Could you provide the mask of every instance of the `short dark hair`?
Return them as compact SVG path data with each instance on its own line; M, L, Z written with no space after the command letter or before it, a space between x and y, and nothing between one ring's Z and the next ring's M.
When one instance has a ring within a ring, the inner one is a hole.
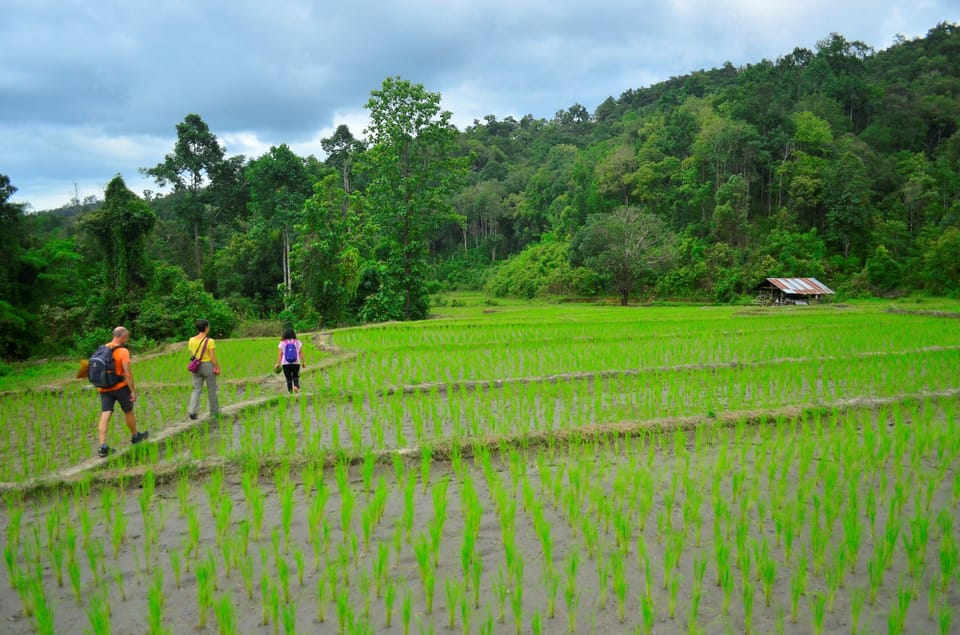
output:
M284 329L282 337L283 339L288 340L296 339L296 335L294 331L290 326Z
M209 321L206 319L198 319L195 324L197 332L202 332L207 329L209 325Z

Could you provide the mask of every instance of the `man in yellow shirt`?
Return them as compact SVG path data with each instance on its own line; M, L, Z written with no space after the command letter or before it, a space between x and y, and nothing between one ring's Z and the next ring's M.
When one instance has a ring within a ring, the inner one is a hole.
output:
M199 403L205 382L207 387L210 415L212 417L216 416L219 412L217 377L220 373L220 366L216 356L216 344L214 339L209 337L209 321L205 319L199 319L196 323L197 334L190 339L187 344L190 354L201 362L198 370L192 374L193 390L190 398L187 412L190 419L198 418Z
M129 332L124 326L118 326L112 332L113 339L105 345L112 349L115 372L121 378L119 382L107 388L98 388L101 404L101 412L98 424L99 448L98 453L102 458L113 452L106 442L108 425L116 403L119 403L125 418L125 422L131 434L131 443L136 444L149 437L147 431L138 432L133 408L136 397L130 354L126 346L130 336Z

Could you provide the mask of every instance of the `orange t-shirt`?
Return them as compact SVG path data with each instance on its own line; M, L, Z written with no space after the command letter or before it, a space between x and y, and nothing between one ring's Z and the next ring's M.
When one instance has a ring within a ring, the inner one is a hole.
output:
M122 378L120 382L109 388L98 388L98 392L106 392L116 390L127 385L123 369L123 365L130 362L130 354L128 348L121 346L113 347L113 355L115 372L117 376Z

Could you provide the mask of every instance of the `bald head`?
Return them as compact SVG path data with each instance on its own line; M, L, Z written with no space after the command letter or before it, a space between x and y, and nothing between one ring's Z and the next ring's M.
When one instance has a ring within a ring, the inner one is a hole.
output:
M115 340L120 340L124 338L129 336L129 330L122 326L118 326L113 330L112 335Z

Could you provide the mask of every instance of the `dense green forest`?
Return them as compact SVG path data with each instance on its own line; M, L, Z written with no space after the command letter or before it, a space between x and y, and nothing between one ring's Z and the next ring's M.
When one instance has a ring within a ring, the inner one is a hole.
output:
M218 336L229 335L243 319L279 318L301 329L428 316L431 296L447 290L480 289L501 296L615 297L622 303L644 299L749 302L753 286L768 276L818 277L845 297L915 293L960 296L960 26L942 22L921 38L899 40L881 52L833 33L811 50L798 48L775 61L702 70L606 99L592 113L577 103L547 119L488 116L461 131L452 125L438 95L402 78L387 78L366 103L371 126L358 136L342 124L323 144L325 159L298 156L283 144L260 157L226 156L226 150L199 114L189 114L176 127L178 139L168 155L141 170L170 194L137 196L118 175L100 198L73 201L64 208L29 214L9 200L17 185L0 173L0 211L7 243L0 257L0 353L7 360L92 349L116 323L129 324L142 344L186 338L197 315L210 318Z

